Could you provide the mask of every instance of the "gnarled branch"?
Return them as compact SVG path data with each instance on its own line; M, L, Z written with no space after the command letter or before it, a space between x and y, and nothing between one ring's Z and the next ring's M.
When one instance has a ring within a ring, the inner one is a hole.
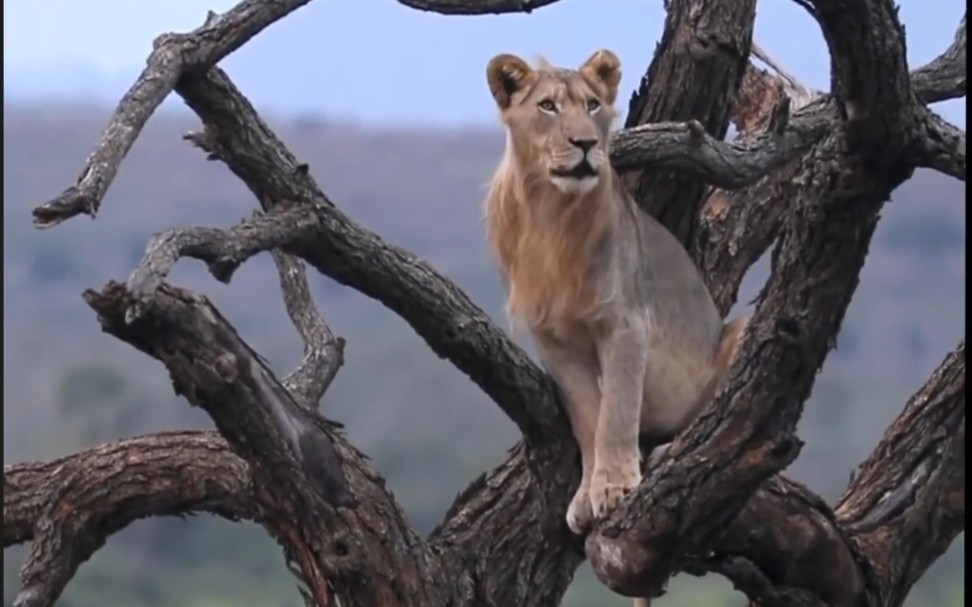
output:
M865 557L872 571L869 587L873 604L899 604L912 586L964 528L965 502L965 344L963 340L954 351L948 354L926 383L909 401L901 415L891 425L870 457L858 467L849 488L836 507L837 520L849 533L856 550Z
M15 602L18 607L52 606L78 567L103 545L107 536L146 516L184 515L205 511L233 520L258 520L260 508L247 464L231 452L223 439L213 432L173 432L120 441L47 462L18 464L4 467L3 547L31 540L31 547L21 573L23 587Z
M876 167L893 163L915 134L912 124L916 98L912 88L906 63L904 31L897 17L897 8L892 0L809 0L815 9L815 16L821 28L832 57L831 90L843 118L850 121L856 144L867 146L869 162Z
M287 390L299 403L315 409L343 363L344 338L335 336L316 308L312 300L306 276L306 270L302 260L273 249L271 253L276 268L278 272L286 310L304 344L304 356L299 366L281 381Z
M952 43L944 53L926 65L911 73L911 81L920 99L926 103L932 103L965 96L967 92L967 73L966 56L967 50L966 27L966 20L967 14L963 14Z
M518 13L530 13L534 10L556 3L560 0L397 0L403 5L419 10L448 15L472 15Z
M965 131L945 120L936 113L929 109L924 111L924 135L916 141L915 161L917 165L934 169L962 181L966 181L966 135Z
M242 46L262 30L311 1L307 0L244 0L223 15L210 13L204 25L188 34L166 34L155 39L146 67L119 103L100 141L88 159L77 183L52 200L33 210L34 226L48 228L82 213L94 216L122 161L151 115L173 89L181 76L191 72L202 72Z
M696 243L697 261L712 295L722 313L726 314L736 301L738 290L747 271L763 255L777 235L783 220L789 210L789 199L801 166L800 159L795 159L749 186L735 190L711 189L702 210ZM830 122L826 117L835 109L826 100L810 97L805 87L790 76L788 81L750 65L743 77L731 115L738 132L737 139L744 142L754 139L768 127L778 108L789 98L807 119L829 129ZM772 60L761 51L763 62L769 64ZM772 61L773 69L779 73L781 69Z
M755 0L671 0L667 6L668 13L659 47L629 106L626 128L666 121L699 121L706 133L721 141L727 132L732 103L748 63L756 4ZM677 171L646 170L627 175L625 180L641 207L660 221L682 242L690 247L698 226L699 212L707 185Z
M34 213L40 228L96 209L131 143L162 98L174 88L204 121L204 131L187 137L243 179L267 213L228 230L170 231L158 239L126 287L116 283L85 295L106 331L164 362L178 391L209 413L232 450L248 463L253 502L321 606L337 595L344 604L548 604L559 599L583 555L562 521L566 500L577 481L576 450L549 379L458 288L425 263L348 220L321 191L307 170L272 133L215 62L303 2L247 0L189 35L160 37L145 72L122 101L77 185ZM836 516L810 492L775 475L795 457L800 445L794 431L803 404L846 311L883 201L922 162L950 173L964 170L964 141L926 109L921 101L940 94L961 60L964 87L964 18L948 57L909 81L902 32L890 0L813 0L835 62L833 94L798 108L765 79L745 84L755 0L672 0L661 47L632 103L627 131L619 132L613 159L618 166L652 167L627 177L639 200L700 258L711 289L724 310L735 295L738 278L778 234L773 270L726 388L649 470L644 485L586 539L587 552L601 581L626 594L655 594L672 572L684 567L721 571L763 604L880 604L899 598L964 524L964 399L959 417L954 359L942 374L952 388L917 399L905 411L911 426L945 432L906 440L891 432L855 482ZM383 303L407 321L434 351L471 377L518 424L525 437L505 463L464 490L428 543L422 543L365 459L312 406L337 369L321 352L336 341L314 311L296 259L273 254L292 298L286 306L305 342L305 361L287 388L207 300L161 282L179 255L200 256L221 281L251 254L277 248L307 261L321 272ZM24 604L48 605L53 593L37 582L41 565L62 572L96 547L81 541L64 512L48 512L27 499L20 508L32 520L30 533L11 523L10 538L35 539L36 564L25 572ZM704 186L697 176L728 187L751 184L746 193L766 207L742 220L735 205L726 213L710 213L697 231ZM449 13L524 11L552 2L402 1L412 7ZM721 144L739 83L769 104L750 114L742 142ZM877 561L883 551L905 555L902 561ZM934 533L919 537L922 521L931 523ZM800 571L780 570L780 562L798 563ZM909 440L922 449L900 455ZM890 492L890 501L876 499L878 488Z
M177 392L207 411L233 450L249 463L265 524L282 545L289 560L296 563L317 605L329 605L332 594L346 604L385 604L389 597L411 595L417 584L429 598L451 591L436 568L438 561L426 562L429 556L398 505L364 459L324 418L294 403L262 361L206 299L163 283L142 315L130 324L125 318L134 298L122 284L111 282L101 292L87 291L84 298L97 313L102 329L165 363ZM380 525L381 535L369 531Z
M789 117L787 108L781 108L779 124L746 142L729 144L716 140L705 132L701 124L695 121L682 124L657 123L628 128L615 134L612 141L612 165L619 171L650 168L654 169L677 170L684 174L696 176L713 185L726 188L736 188L750 184L805 152L827 132L827 123L808 117Z

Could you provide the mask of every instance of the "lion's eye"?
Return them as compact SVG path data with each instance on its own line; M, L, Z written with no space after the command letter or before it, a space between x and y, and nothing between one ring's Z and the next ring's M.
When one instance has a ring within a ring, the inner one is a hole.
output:
M588 112L592 113L600 109L601 105L600 101L594 98L592 98L587 101L586 107Z
M538 105L540 109L546 112L551 113L555 113L557 109L555 104L551 99L545 99L540 101Z

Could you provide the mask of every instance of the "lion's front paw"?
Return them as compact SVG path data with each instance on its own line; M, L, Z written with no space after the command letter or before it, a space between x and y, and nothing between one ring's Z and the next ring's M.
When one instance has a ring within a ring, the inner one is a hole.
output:
M590 492L590 499L593 517L600 519L608 515L626 495L636 488L641 483L641 476L637 460L633 465L595 470L592 478Z
M575 494L568 508L566 516L566 521L568 526L574 534L583 535L588 529L593 519L593 515L592 510L588 483L582 483Z

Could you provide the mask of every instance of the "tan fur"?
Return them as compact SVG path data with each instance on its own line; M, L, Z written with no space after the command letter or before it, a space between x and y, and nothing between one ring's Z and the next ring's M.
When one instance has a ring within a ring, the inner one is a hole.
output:
M536 204L528 206L519 203L527 196L528 188L516 169L497 173L487 212L489 244L494 255L499 261L510 286L507 303L507 311L510 317L531 327L566 335L575 321L590 317L598 308L597 292L589 283L587 276L593 268L592 259L595 246L606 234L610 219L611 205L594 204L591 208L563 205L565 195L557 191L544 191L531 198Z
M720 388L748 321L744 317L725 326L699 273L684 248L657 221L640 211L609 164L609 138L620 77L620 61L610 50L597 51L577 70L555 68L544 60L535 68L511 54L496 55L487 66L487 81L507 131L507 148L491 183L485 204L488 244L507 286L507 311L513 324L529 329L544 364L562 391L565 408L582 455L582 480L567 512L567 523L575 533L584 533L594 518L608 514L626 493L641 482L639 437L665 441L684 429Z

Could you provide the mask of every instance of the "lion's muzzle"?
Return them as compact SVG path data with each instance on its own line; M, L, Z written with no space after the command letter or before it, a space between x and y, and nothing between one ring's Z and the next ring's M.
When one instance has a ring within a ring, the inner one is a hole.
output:
M597 147L599 140L594 138L571 138L568 140L571 145L561 157L561 161L554 164L550 169L551 181L559 189L565 193L583 195L592 190L599 181L599 173L603 155Z
M558 169L556 168L551 170L551 175L555 177L578 179L579 180L591 177L596 177L598 173L589 160L586 155L582 160L569 169Z

